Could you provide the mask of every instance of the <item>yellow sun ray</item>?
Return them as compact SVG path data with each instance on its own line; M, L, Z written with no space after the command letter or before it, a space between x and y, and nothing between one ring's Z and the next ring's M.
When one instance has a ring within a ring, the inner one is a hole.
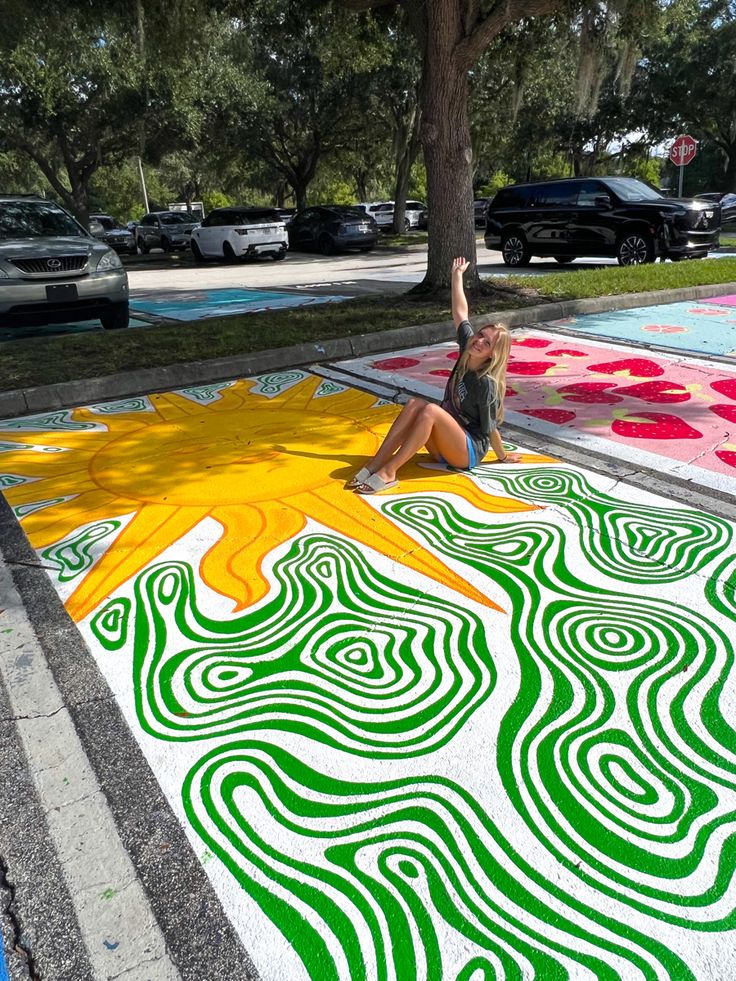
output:
M222 523L225 530L223 536L204 557L200 569L203 580L213 587L236 599L238 611L258 601L268 592L269 586L261 568L265 556L276 547L299 533L305 526L304 514L278 502L268 502L260 506L237 509L216 508L211 516Z
M94 574L85 577L66 602L67 610L74 620L81 620L125 582L140 572L147 564L161 553L163 544L168 545L179 539L197 525L209 513L207 508L191 508L187 509L148 505L125 527L105 554L93 569Z
M77 495L72 499L34 511L22 518L22 528L37 549L43 548L63 538L81 525L98 517L111 518L119 517L137 509L137 502L121 499L111 499L105 492L96 491Z

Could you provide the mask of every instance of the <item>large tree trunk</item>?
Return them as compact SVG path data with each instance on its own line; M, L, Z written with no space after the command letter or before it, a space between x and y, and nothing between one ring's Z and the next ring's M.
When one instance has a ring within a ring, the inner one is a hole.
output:
M464 36L460 3L429 2L426 6L427 25L423 55L422 115L422 145L426 169L429 208L428 223L428 266L424 280L413 292L432 292L449 287L452 259L463 255L472 263L465 280L470 290L478 286L475 233L473 215L472 156L468 110L467 65L457 50Z

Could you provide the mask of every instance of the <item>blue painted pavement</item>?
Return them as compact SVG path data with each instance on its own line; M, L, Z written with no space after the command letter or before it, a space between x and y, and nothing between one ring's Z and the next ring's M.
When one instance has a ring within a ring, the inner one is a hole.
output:
M227 315L332 302L340 302L351 298L343 295L297 294L252 289L225 288L162 292L156 291L131 297L131 308L149 314L177 320L190 321L221 315Z
M2 938L0 935L0 981L9 981L9 977L5 959Z
M707 355L736 356L736 296L731 295L696 301L672 303L596 314L583 315L547 322L551 326L564 327L566 331L661 347Z

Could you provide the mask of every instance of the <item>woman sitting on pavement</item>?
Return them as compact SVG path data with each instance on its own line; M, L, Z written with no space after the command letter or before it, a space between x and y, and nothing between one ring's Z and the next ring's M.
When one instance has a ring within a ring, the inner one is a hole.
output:
M460 356L447 383L442 403L437 405L415 397L406 402L375 455L347 484L361 494L375 494L398 485L397 472L424 445L435 460L457 469L471 469L481 462L491 446L499 463L520 462L520 454L505 452L497 426L503 419L503 403L506 387L506 372L510 346L510 336L505 324L489 324L475 334L468 320L468 306L462 278L470 263L465 258L456 258L453 262L451 278L452 313L460 349Z

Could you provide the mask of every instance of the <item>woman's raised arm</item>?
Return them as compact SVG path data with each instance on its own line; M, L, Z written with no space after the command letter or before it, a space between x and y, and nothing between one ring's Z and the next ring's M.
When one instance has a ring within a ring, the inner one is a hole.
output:
M451 276L451 290L452 312L454 323L457 328L463 321L468 319L469 310L467 301L464 290L463 279L463 275L469 267L470 263L463 257L458 257L453 260Z

